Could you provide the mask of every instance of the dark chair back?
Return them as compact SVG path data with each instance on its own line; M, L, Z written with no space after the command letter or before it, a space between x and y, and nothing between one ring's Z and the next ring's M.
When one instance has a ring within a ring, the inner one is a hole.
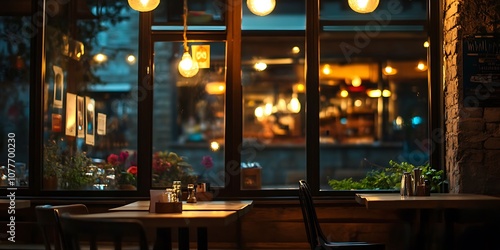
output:
M305 180L299 180L299 198L303 216L304 220L305 227L308 239L311 246L311 249L315 249L320 246L327 241L326 237L323 234L318 221L312 197L309 186Z
M69 214L65 214L60 216L62 228L64 232L67 245L71 250L79 250L83 242L86 247L88 241L91 250L98 250L98 242L112 240L115 250L121 250L124 242L131 244L139 250L148 250L148 243L144 227L140 221L131 219L102 219L98 220L94 219L79 218Z
M329 241L323 233L318 220L313 201L309 186L305 180L299 180L299 197L304 220L307 236L312 250L325 250L329 249L370 250L385 250L385 245L380 243L356 242L343 242Z
M61 205L57 206L47 205L42 205L36 206L35 211L36 211L37 223L41 229L44 240L45 248L47 250L61 250L66 249L63 244L64 240L64 236L59 222L59 214L67 213L74 214L87 214L88 210L86 206L82 204L72 204L68 205Z

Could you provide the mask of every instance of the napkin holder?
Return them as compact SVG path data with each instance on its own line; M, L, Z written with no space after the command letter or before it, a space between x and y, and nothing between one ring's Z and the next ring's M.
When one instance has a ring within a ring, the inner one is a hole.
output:
M158 213L182 213L182 202L156 202L155 205L155 212Z

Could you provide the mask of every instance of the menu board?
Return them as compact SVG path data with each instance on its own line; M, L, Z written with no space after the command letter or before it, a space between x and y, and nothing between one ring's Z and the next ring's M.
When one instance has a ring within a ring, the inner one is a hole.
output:
M465 107L500 107L500 36L492 35L477 35L463 39L463 80L464 98L463 102Z

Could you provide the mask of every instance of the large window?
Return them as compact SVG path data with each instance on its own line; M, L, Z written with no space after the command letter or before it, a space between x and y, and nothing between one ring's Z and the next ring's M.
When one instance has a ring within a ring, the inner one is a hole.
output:
M45 27L45 68L43 110L44 115L43 156L43 190L100 190L135 189L139 164L137 160L137 99L138 13L130 9L126 1L103 2L99 1L70 1L57 7L58 12L47 16Z
M426 0L407 1L381 0L376 12L368 14L355 13L344 0L280 0L268 15L257 15L250 11L245 1L213 0L189 0L185 9L182 1L162 1L155 11L140 13L131 9L126 1L67 1L47 10L42 32L44 40L39 39L41 67L30 67L29 52L39 54L39 48L30 48L29 41L12 35L22 20L16 17L1 17L0 28L8 38L0 41L1 64L0 81L4 86L0 106L4 118L0 123L2 151L6 152L8 135L16 135L16 169L23 178L14 183L36 194L68 194L63 190L96 191L78 193L93 196L148 196L150 189L161 189L171 186L173 180L181 180L182 184L206 182L222 196L244 197L296 195L297 180L307 179L317 195L321 191L342 195L360 186L346 185L363 179L370 173L390 166L390 160L425 166L431 156L425 142L429 135L430 114L438 109L430 104L427 63L428 41ZM198 62L199 71L192 76L181 75L178 66L186 51ZM40 84L29 85L28 70L35 72ZM28 133L28 114L39 126ZM8 154L1 154L1 165L8 164ZM27 163L35 161L41 165L27 167ZM331 180L342 185L333 187ZM28 171L32 175L28 186Z
M29 187L29 159L28 155L29 149L29 126L30 86L31 52L30 37L25 33L19 31L25 31L27 25L22 21L29 17L15 16L0 16L0 32L2 39L0 39L0 83L1 87L0 96L0 134L0 180L0 186L5 187Z

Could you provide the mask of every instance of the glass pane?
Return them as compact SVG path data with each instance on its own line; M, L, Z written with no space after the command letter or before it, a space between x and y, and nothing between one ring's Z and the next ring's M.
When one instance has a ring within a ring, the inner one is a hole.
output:
M27 25L24 21L27 17L0 16L0 34L2 34L2 39L0 39L0 83L1 87L0 96L0 117L2 117L0 124L0 158L0 187L27 187L29 176L28 170L29 122L30 69L30 56L31 49L30 36L24 34L19 31L25 31Z
M138 13L129 8L127 1L95 1L70 2L60 6L59 12L48 15L45 37L46 66L44 92L44 121L43 188L47 190L114 190L122 188L135 189L137 170L136 154L137 146L137 65L136 58L138 54Z
M224 13L228 5L225 2L225 0L188 0L187 3L188 17L187 21L189 25L224 25ZM157 24L182 25L184 9L183 0L177 1L161 1L158 7L153 12L154 23Z
M242 36L242 43L243 126L243 145L241 153L242 170L241 175L241 189L273 189L296 188L296 184L299 179L305 178L306 155L305 146L305 110L304 52L305 41L303 36Z
M422 0L401 1L385 0L380 0L378 5L374 12L366 14L357 13L350 7L347 0L343 1L333 0L321 0L321 4L320 15L322 20L363 20L372 21L372 23L377 23L385 25L387 21L396 20L426 20L426 1Z
M256 0L258 1L243 1L242 30L277 30L281 31L286 30L305 30L305 0L297 0L277 1L274 9L267 15L261 16L250 11L248 5L249 2L254 2L257 4L267 3L265 1Z
M387 177L386 184L384 180L375 185L367 176L391 166L390 161L411 163L417 166L428 164L429 149L423 146L428 137L428 111L427 48L423 46L428 37L422 26L404 26L392 25L389 21L384 27L369 22L361 27L347 22L345 26L324 27L320 39L320 138L320 185L323 190L382 189L391 189L396 187L401 179ZM412 4L404 4L401 9L423 14L419 18L425 20L425 3L423 7L418 0ZM383 11L385 1L381 1L378 11ZM374 20L376 15L369 15L368 20Z
M224 186L224 131L225 107L224 96L226 84L225 79L225 66L226 44L221 42L188 43L189 49L198 59L199 71L191 78L181 76L178 70L178 65L184 48L182 42L155 42L154 47L154 89L153 124L153 170L152 183L153 187L163 187L172 186L172 181L181 180L182 187L192 183L202 182L208 183L212 186Z

